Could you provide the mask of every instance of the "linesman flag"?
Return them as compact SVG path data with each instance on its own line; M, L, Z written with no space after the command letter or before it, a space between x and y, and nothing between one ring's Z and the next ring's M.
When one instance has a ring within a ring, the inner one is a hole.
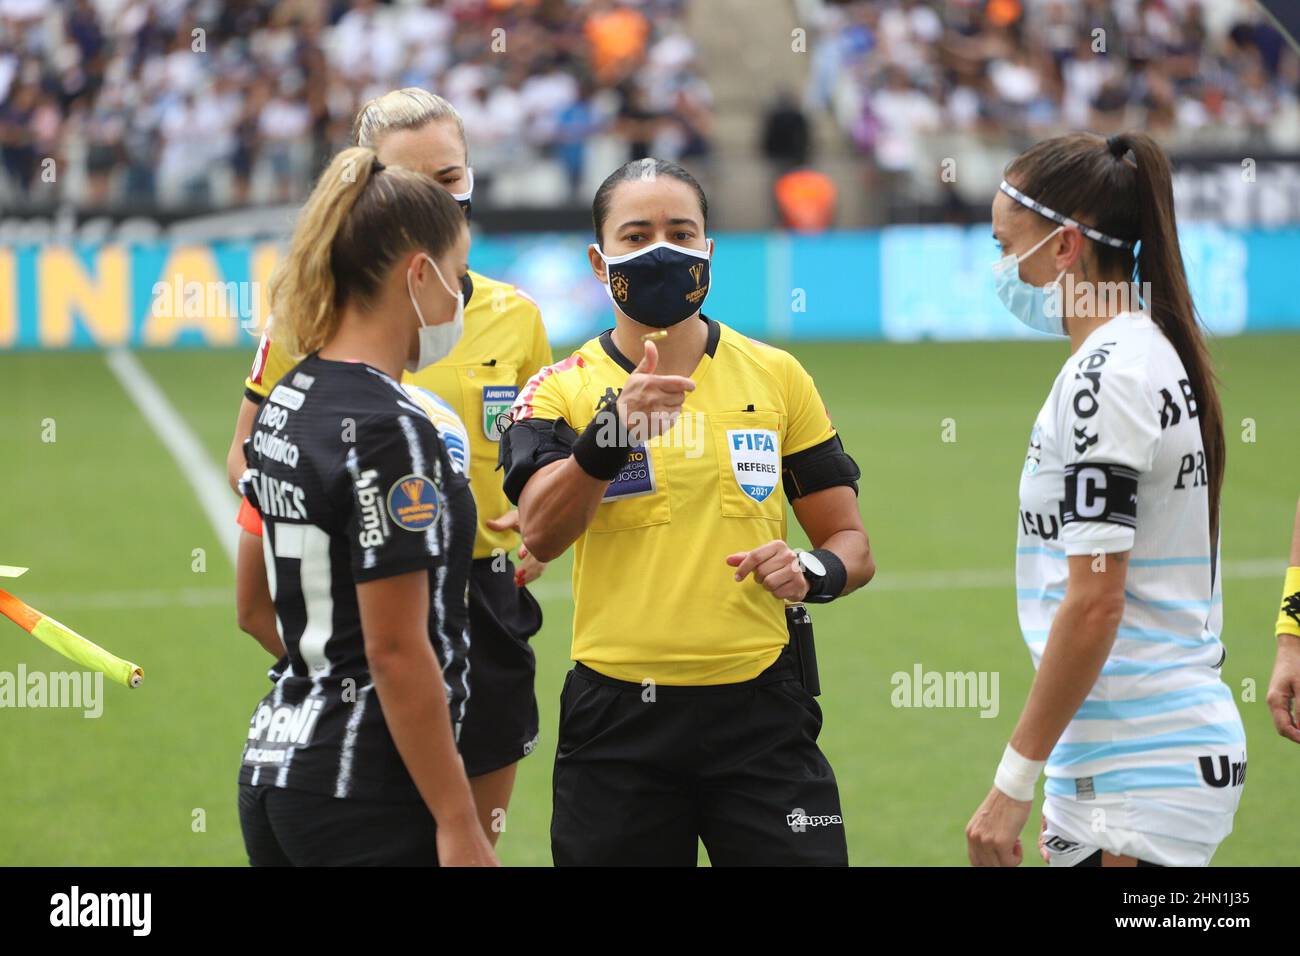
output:
M111 679L129 688L140 687L145 674L140 666L118 657L52 618L34 609L5 590L0 589L0 612L40 641L66 658L87 668L103 673ZM17 577L27 569L0 565L0 576Z

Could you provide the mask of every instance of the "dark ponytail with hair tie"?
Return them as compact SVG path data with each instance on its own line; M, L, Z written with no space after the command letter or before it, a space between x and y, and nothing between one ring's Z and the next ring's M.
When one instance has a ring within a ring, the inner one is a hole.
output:
M1116 134L1107 138L1106 143L1108 149L1111 155L1117 159L1123 159L1131 149L1125 134Z

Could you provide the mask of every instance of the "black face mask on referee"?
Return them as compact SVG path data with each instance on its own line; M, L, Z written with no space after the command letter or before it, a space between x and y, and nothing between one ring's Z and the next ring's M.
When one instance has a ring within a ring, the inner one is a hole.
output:
M659 242L623 256L606 257L597 245L590 246L602 257L607 269L607 292L622 312L639 324L657 328L666 328L677 324L698 312L710 288L710 252Z

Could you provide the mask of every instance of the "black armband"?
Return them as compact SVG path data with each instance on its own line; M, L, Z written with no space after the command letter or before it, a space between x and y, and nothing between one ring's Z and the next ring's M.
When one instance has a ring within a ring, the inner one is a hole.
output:
M628 442L626 431L619 419L616 407L611 405L597 412L573 446L572 453L575 461L588 475L599 480L612 481L626 463L633 449Z
M858 465L844 450L840 437L836 434L822 443L782 458L783 486L787 499L792 501L800 497L829 488L842 485L851 487L856 495L858 491L857 480L862 476Z
M819 580L815 589L810 590L805 600L815 603L826 603L840 596L845 589L848 580L847 569L839 556L829 549L819 548L809 552L820 560L826 571L826 575Z
M553 420L523 419L510 425L502 431L498 451L498 468L504 468L503 489L511 503L517 505L519 497L529 478L544 466L570 456L577 436L564 418Z
M1062 523L1085 522L1103 522L1136 529L1138 472L1131 467L1104 462L1070 464L1065 467L1065 496L1062 506Z

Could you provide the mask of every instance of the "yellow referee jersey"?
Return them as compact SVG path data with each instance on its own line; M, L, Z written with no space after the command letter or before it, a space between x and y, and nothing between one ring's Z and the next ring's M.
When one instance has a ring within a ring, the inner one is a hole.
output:
M501 474L496 471L500 426L524 383L553 359L538 305L512 285L470 271L469 275L473 290L465 307L463 338L446 358L415 374L404 373L402 382L418 385L440 396L464 422L469 434L470 482L479 517L473 558L491 557L496 549L511 552L519 546L518 533L491 531L484 523L513 509L502 489ZM297 361L268 336L264 335L245 387L251 400L260 401Z
M774 661L788 638L784 604L750 576L738 584L724 558L786 536L786 498L782 484L782 458L832 439L836 434L811 377L791 354L748 338L711 319L706 353L692 375L697 389L687 394L678 424L637 451L610 486L592 523L575 544L573 659L615 679L640 682L648 678L665 685L727 684L752 679ZM566 359L539 372L523 389L512 413L516 421L563 419L580 434L604 405L614 400L635 365L618 351L608 331Z

